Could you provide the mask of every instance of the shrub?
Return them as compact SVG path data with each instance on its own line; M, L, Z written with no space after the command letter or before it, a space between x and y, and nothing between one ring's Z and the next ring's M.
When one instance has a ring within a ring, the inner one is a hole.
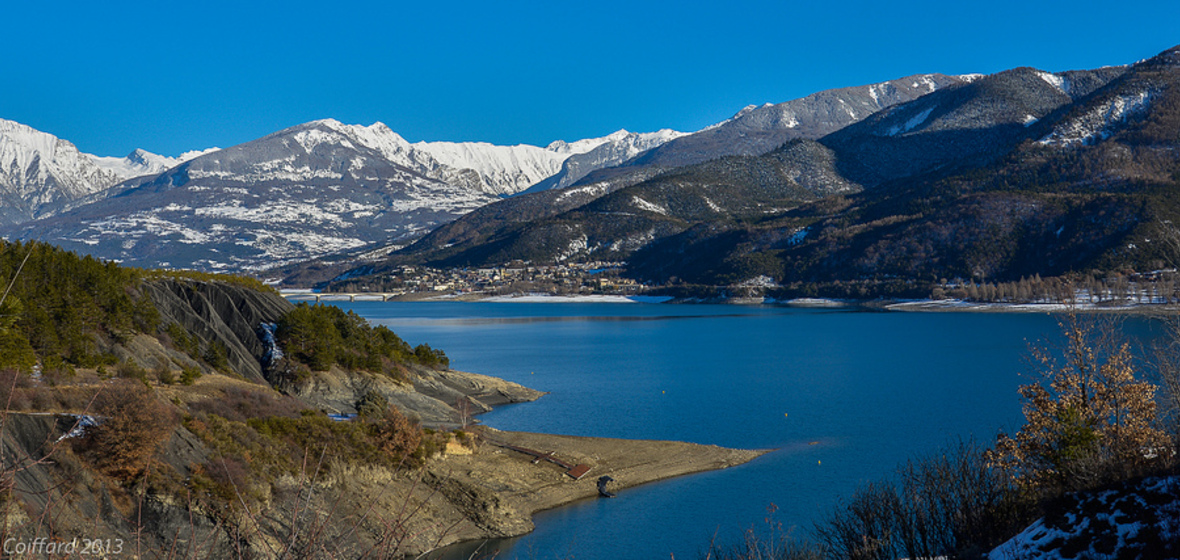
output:
M0 406L7 410L21 410L28 407L28 398L24 389L31 386L31 380L28 375L14 369L2 369L0 373Z
M183 385L190 386L194 384L196 379L200 378L203 375L200 369L194 366L186 366L182 368L180 380Z
M1165 432L1156 427L1155 385L1137 378L1129 343L1117 336L1115 325L1084 323L1075 316L1060 323L1065 338L1064 363L1059 364L1053 353L1043 348L1034 349L1034 360L1040 367L1039 382L1020 387L1026 423L1013 438L1001 433L991 458L996 464L1004 467L1027 486L1048 493L1082 490L1142 473L1171 461L1174 451L1172 442Z
M226 389L219 395L193 403L191 407L193 411L214 414L231 421L244 422L252 418L260 418L274 416L297 418L306 407L303 403L292 397L277 394L264 388L255 389L242 387L231 387Z
M167 405L155 398L151 391L138 382L118 381L105 388L95 399L95 413L100 419L99 425L87 429L86 437L79 439L81 450L99 469L116 478L130 481L145 469L158 448L172 433L178 422L173 410Z
M835 557L865 559L919 558L977 556L999 545L1031 521L1034 505L1005 472L990 466L984 449L972 441L926 457L909 461L899 469L897 480L871 483L857 490L849 500L834 510L818 528L820 538Z
M166 385L170 385L176 382L176 378L171 368L166 365L162 365L153 369L153 374L159 382Z
M418 452L423 440L423 433L417 424L411 421L395 407L387 406L383 415L369 424L369 432L376 442L378 448L395 463L402 463Z
M387 398L380 391L369 390L359 399L355 405L359 416L363 418L380 418L390 409L390 404Z
M194 358L198 357L199 349L199 340L196 336L189 333L184 327L177 323L173 322L167 325L165 332L173 347L181 351Z
M739 543L727 546L712 542L705 556L705 560L823 560L825 556L822 548L795 537L789 530L785 530L781 522L777 521L774 516L778 506L770 504L767 509L767 515L764 521L766 527L764 531L758 531L752 527L745 531L742 539Z
M146 381L147 375L147 371L133 361L129 360L117 364L116 368L116 373L117 377L140 380L141 382Z
M224 343L217 341L213 341L208 344L202 357L213 369L220 371L229 371L228 350Z

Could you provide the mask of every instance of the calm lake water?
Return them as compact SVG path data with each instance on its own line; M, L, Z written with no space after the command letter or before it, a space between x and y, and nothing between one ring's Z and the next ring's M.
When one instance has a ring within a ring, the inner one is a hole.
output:
M733 306L587 303L427 303L333 302L392 329L413 345L424 342L446 351L453 368L496 376L550 393L536 402L503 407L479 418L497 429L620 438L677 440L739 448L774 448L773 452L745 465L626 489L614 500L591 499L536 515L537 531L525 537L488 544L502 558L603 560L697 558L715 536L721 542L735 542L746 528L762 525L769 505L777 506L776 520L802 534L861 483L889 476L899 463L965 437L991 441L999 429L1016 430L1022 419L1017 386L1028 381L1027 345L1056 336L1057 318L1045 314L987 313L899 313ZM1124 328L1141 338L1155 335L1147 321L1130 321Z

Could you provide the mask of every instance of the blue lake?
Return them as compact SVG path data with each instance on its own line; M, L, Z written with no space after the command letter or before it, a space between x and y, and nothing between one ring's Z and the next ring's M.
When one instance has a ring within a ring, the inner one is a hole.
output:
M762 524L771 503L778 507L776 519L802 533L861 483L889 476L900 463L966 437L991 442L998 430L1015 430L1023 419L1016 387L1029 381L1028 344L1057 337L1057 317L1043 314L991 313L902 313L704 305L580 303L427 303L333 302L392 329L413 345L424 342L446 351L453 368L496 376L550 393L536 402L504 407L479 418L497 429L618 438L677 440L739 448L772 448L777 450L746 465L624 489L615 500L588 500L536 515L537 531L525 537L488 544L501 558L609 560L652 558L696 559L714 537L723 542L736 541L747 528ZM1149 322L1134 319L1123 326L1138 337L1156 336Z

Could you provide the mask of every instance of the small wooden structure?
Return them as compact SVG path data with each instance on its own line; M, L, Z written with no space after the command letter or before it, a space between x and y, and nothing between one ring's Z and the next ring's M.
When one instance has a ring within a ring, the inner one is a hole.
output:
M583 477L591 470L591 466L584 464L571 464L555 457L553 452L544 452L504 443L498 443L492 442L496 445L534 457L533 463L535 464L543 460L553 463L566 469L566 474L575 480L579 480Z

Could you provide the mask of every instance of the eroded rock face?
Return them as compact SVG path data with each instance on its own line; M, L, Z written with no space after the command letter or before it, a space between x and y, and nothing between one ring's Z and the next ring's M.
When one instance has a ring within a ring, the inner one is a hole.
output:
M494 377L452 370L436 370L420 366L411 366L409 371L410 383L401 382L390 377L364 372L348 372L336 367L327 372L316 372L305 384L287 389L288 393L315 407L335 413L356 413L355 404L369 391L379 392L393 405L425 426L432 428L452 429L473 421L472 415L488 412L495 406L534 401L545 393Z
M332 412L347 413L355 412L355 403L368 391L375 390L383 394L391 403L428 426L452 428L470 420L469 415L490 411L493 406L536 400L544 393L492 377L449 370L440 371L418 366L409 366L411 383L403 383L389 377L362 372L349 372L336 367L326 372L318 372L301 387L278 387L315 407ZM276 293L259 291L226 283L177 279L147 281L142 288L160 312L162 321L175 323L200 340L202 349L217 342L225 347L229 367L247 380L261 384L272 384L265 363L266 348L259 334L259 326L265 323L276 323L295 306ZM137 338L122 353L133 355L145 368L161 361L192 361L179 353ZM468 403L465 407L456 406L462 402ZM462 414L457 408L467 408Z
M198 337L204 347L210 343L218 342L225 345L229 366L248 380L267 384L261 364L265 349L257 333L260 324L276 322L295 306L275 293L259 291L219 282L167 279L146 282L142 288L158 309L164 321L177 323L189 333Z

